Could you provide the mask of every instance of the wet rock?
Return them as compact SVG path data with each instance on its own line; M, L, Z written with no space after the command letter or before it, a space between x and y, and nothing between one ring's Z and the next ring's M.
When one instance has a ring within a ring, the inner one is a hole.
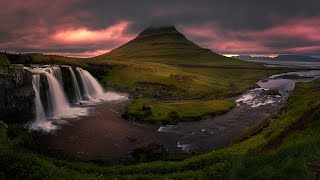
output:
M175 111L171 111L169 115L170 120L170 124L177 124L178 123L180 119L179 114Z
M143 106L141 109L141 111L143 111L145 116L150 116L152 114L152 110L151 107L144 105Z
M280 94L279 90L276 90L271 89L267 90L262 90L261 95L265 95L276 96L281 96L281 92Z
M127 136L127 138L129 141L130 142L136 142L137 140L138 139L134 136Z
M90 66L86 67L86 70L90 72L93 76L99 80L102 80L105 75L114 67L114 65L102 63L101 64L93 63L88 63L89 65Z
M25 122L34 117L34 97L35 95L32 84L32 73L24 69L10 69L10 73L0 74L0 118L8 122L8 117L10 117L10 121L23 121Z

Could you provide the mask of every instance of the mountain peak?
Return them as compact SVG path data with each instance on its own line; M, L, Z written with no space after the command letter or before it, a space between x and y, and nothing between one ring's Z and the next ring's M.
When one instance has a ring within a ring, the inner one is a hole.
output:
M113 50L106 54L98 56L98 58L119 59L136 59L151 60L158 59L168 60L172 59L183 60L187 57L188 58L212 55L221 57L220 56L208 49L202 48L186 38L185 36L176 29L176 27L171 25L172 26L159 26L161 27L150 26L144 30L135 38L121 46Z
M137 38L143 38L153 36L177 36L183 38L185 38L185 36L177 30L175 26L171 25L167 26L157 26L159 27L154 26L150 26L144 30L139 34Z

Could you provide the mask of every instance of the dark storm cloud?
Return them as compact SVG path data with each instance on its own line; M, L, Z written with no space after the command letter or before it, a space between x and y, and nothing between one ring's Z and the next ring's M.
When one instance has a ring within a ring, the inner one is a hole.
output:
M160 1L140 0L135 1L127 0L110 1L98 0L72 0L68 1L60 0L53 1L31 0L26 1L14 0L1 0L0 5L1 9L0 14L0 50L10 50L26 52L32 51L64 54L89 56L113 49L134 37L145 28L151 25L156 26L174 24L194 42L218 52L228 54L268 54L297 53L313 55L320 55L320 33L316 31L320 25L320 0L299 1L285 0L204 0L200 1L182 0L164 0Z

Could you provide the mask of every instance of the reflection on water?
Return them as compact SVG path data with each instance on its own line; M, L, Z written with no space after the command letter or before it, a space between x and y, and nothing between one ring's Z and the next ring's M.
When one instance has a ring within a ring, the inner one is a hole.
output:
M176 149L200 151L205 151L224 146L229 144L233 138L241 134L244 129L263 120L279 109L285 102L288 97L290 91L292 91L296 82L300 82L311 81L312 79L320 76L320 71L309 71L305 72L293 72L275 75L268 78L269 79L262 80L257 83L260 87L248 91L242 95L236 98L237 106L227 113L216 117L200 121L194 122L179 123L177 126L161 126L158 131L162 133L161 139L163 143L172 150ZM279 91L279 95L270 95L261 93L270 89ZM289 75L295 75L293 76L287 76Z
M48 134L40 137L41 144L49 147L53 147L86 158L110 157L116 159L124 155L129 151L139 147L144 146L152 142L160 143L166 146L170 150L199 151L206 151L221 147L229 144L233 138L241 134L245 128L258 123L278 110L285 102L288 96L289 92L293 89L296 82L307 81L313 80L310 76L317 77L320 75L320 71L310 71L306 72L296 72L276 75L257 83L260 87L246 92L240 96L235 98L237 106L227 113L216 117L198 121L180 123L176 125L166 125L159 128L154 125L146 124L141 124L121 119L121 110L125 105L125 100L121 103L114 101L100 103L92 107L88 116L81 117L76 121L68 121L68 125L63 126L52 135ZM269 95L263 92L269 89L280 91L278 95ZM296 74L300 76L283 76Z

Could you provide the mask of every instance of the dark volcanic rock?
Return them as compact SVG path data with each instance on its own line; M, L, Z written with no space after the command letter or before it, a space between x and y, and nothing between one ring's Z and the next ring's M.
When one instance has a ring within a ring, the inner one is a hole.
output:
M269 95L273 96L280 95L281 96L280 92L278 90L270 89L268 90L263 90L261 93L261 95Z
M4 74L0 74L0 118L6 121L26 121L34 117L34 92L32 84L32 73L26 70L22 69L11 69L9 73Z
M99 80L103 80L102 79L113 67L113 65L107 64L100 64L92 63L88 63L89 65L90 66L86 67L86 70L92 74L93 76Z

